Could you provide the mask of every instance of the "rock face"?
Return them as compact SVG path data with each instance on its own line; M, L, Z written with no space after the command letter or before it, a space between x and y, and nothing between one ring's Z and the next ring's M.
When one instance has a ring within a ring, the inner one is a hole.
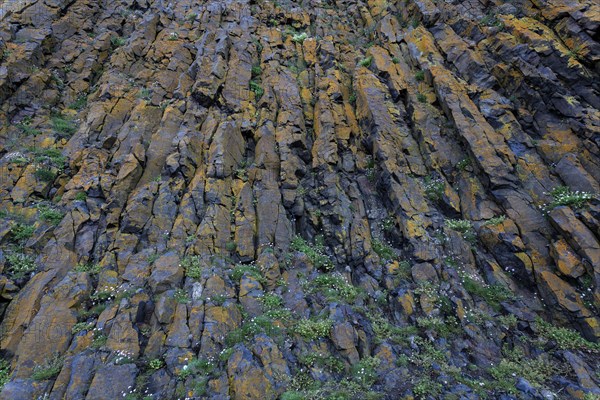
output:
M437 1L417 0L189 1L185 0L53 1L3 1L0 10L0 399L370 399L599 398L600 362L600 8L594 0Z

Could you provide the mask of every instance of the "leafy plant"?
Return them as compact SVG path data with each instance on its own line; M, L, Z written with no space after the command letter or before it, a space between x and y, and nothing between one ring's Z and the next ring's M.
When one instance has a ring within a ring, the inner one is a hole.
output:
M8 360L4 359L0 359L0 392L4 386L10 379L11 372L10 363Z
M371 64L373 60L373 57L371 56L367 56L369 57L364 58L359 61L359 64L360 66L368 68Z
M49 207L44 205L38 205L38 209L40 214L41 219L50 223L53 225L58 225L65 215L60 211Z
M330 258L324 253L324 245L322 242L322 237L317 237L314 244L312 246L300 236L295 236L292 240L290 247L292 250L304 253L310 260L317 269L328 271L333 269L334 265Z
M294 331L301 336L305 338L310 340L314 340L325 337L328 337L332 326L332 321L328 319L308 319L304 318L299 320L294 328Z
M20 243L25 241L30 238L33 234L35 230L34 225L29 225L21 223L15 223L11 226L10 233L12 238L16 241Z
M253 80L251 80L250 83L250 90L255 93L255 98L258 100L263 96L264 92L264 90L257 81Z
M573 192L566 186L559 186L555 188L550 192L552 199L550 204L545 204L541 207L544 211L548 212L553 209L560 206L572 206L577 209L582 207L587 202L591 200L596 196L592 194L587 192L577 191Z
M383 262L391 260L396 260L397 256L393 248L379 239L373 239L371 243L373 251L380 257Z
M597 352L600 352L600 343L596 343L590 342L585 339L577 332L571 329L562 327L557 327L537 317L536 324L540 337L546 340L555 342L560 349L567 350L589 350Z
M54 131L62 137L70 137L75 133L77 129L73 121L63 116L59 116L52 117L52 126Z
M55 354L55 355L45 361L43 364L35 366L32 373L31 378L39 381L44 380L48 380L57 376L60 372L63 366L64 359L59 354Z
M149 361L148 365L150 369L155 370L156 370L160 369L164 367L164 363L163 360L156 358L158 359L153 359Z
M187 291L183 289L176 289L173 295L173 297L178 303L182 304L186 304L190 301L189 296Z
M196 280L200 279L202 274L202 264L200 256L194 255L196 256L188 256L181 260L181 265L184 269L186 276Z
M443 197L445 185L443 179L435 179L429 176L424 178L424 182L425 188L425 192L428 198L434 201L438 201Z
M296 43L302 43L307 39L308 35L304 32L299 34L294 34L292 37L292 41Z
M42 167L38 167L34 173L34 176L41 181L46 182L53 182L56 177L56 173L52 170L48 168Z

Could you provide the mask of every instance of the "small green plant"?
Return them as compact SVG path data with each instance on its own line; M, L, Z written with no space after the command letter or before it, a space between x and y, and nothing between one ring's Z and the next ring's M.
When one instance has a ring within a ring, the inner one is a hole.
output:
M309 367L313 367L316 366L325 368L330 371L336 373L340 373L344 371L344 362L337 358L333 356L320 353L313 352L302 355L298 358L300 363Z
M334 269L334 264L328 256L324 254L324 246L321 239L317 238L312 246L300 236L295 236L292 240L290 248L294 251L302 252L306 255L317 269L328 271Z
M459 219L450 219L445 221L445 226L451 229L461 233L464 239L471 243L473 243L476 239L475 235L471 221L467 220Z
M304 288L307 293L323 293L329 302L342 301L353 304L362 293L360 289L347 282L345 278L340 274L334 274L319 275L314 279L306 283Z
M425 77L425 75L424 71L420 70L416 72L415 75L414 74L416 80L420 82L424 81Z
M256 77L260 76L262 74L262 70L259 64L252 66L251 73L253 78Z
M381 363L381 359L374 357L365 357L358 362L352 369L352 380L359 384L362 388L367 389L371 387L375 382L378 378L377 369Z
M168 40L171 41L175 41L179 39L179 34L176 32L171 32L168 36Z
M432 397L430 396L437 397L441 393L443 388L441 384L430 379L422 379L418 381L412 390L415 396L419 399L426 399Z
M266 315L259 315L261 316L253 317L247 321L239 328L229 332L225 339L225 345L228 347L232 347L239 343L248 342L252 340L257 334L263 333L271 337L279 335L281 330L279 327L273 324L273 320Z
M379 256L383 264L387 261L394 260L397 258L397 255L393 248L379 239L373 239L371 243L373 251Z
M467 157L463 159L456 164L456 168L462 171L466 170L467 168L468 167L472 165L471 159Z
M10 379L11 372L10 363L8 360L4 359L0 359L0 392L4 386Z
M189 296L187 291L183 289L176 289L173 295L173 297L178 303L182 304L186 304L190 301Z
M587 192L577 191L573 192L566 186L558 186L550 192L552 199L551 203L540 206L540 208L546 212L548 212L557 207L562 206L571 206L577 209L582 208L585 203L591 200L595 197L593 194Z
M383 315L375 313L370 318L373 331L375 335L376 342L380 343L385 340L389 340L395 344L408 344L410 337L417 335L418 331L417 327L411 325L404 327L398 327L391 324Z
M435 201L439 201L443 197L445 185L443 180L438 178L438 180L428 176L424 178L425 193L429 199Z
M99 274L101 270L101 268L100 264L85 263L81 263L76 265L74 269L76 272L85 273L89 273L95 275Z
M250 89L253 93L254 92L256 100L259 100L264 94L264 90L257 81L253 80L251 80L250 83Z
M115 49L122 46L126 44L126 39L123 37L121 37L115 36L111 38L111 44L113 48L114 49Z
M393 62L391 63L398 64L399 62L399 61L398 57L392 57L391 61Z
M506 219L506 216L504 215L499 215L501 216L494 217L485 221L483 224L485 226L494 226L502 224Z
M63 116L57 115L52 118L52 126L54 131L61 137L70 137L75 133L77 129L73 121Z
M416 97L417 97L417 100L421 103L426 103L427 101L427 97L426 95L422 93L418 93Z
M311 340L316 340L320 338L324 338L329 336L332 325L332 321L328 319L308 319L304 318L299 320L294 328L295 332L306 339Z
M536 325L539 334L544 340L555 342L560 349L567 350L588 350L596 352L600 352L600 343L596 343L590 342L585 339L577 332L569 328L557 327L537 317L536 321Z
M230 275L231 279L236 283L239 283L241 278L246 274L247 274L256 280L262 285L266 285L267 281L262 274L259 268L254 264L244 265L246 264L237 264L233 269L232 273Z
M366 68L370 67L371 64L373 60L373 57L371 56L367 56L369 57L364 58L359 61L359 65Z
M51 379L57 376L60 372L63 366L64 359L58 354L56 354L45 361L43 364L35 366L32 373L31 378L38 381L47 380Z
M41 181L46 182L52 182L56 179L56 174L52 169L44 167L38 166L34 173L34 176Z
M186 18L189 22L194 22L196 19L198 15L197 13L189 13Z
M62 154L60 150L55 148L45 148L41 149L37 148L31 148L30 150L32 151L35 157L35 161L40 164L48 165L48 164L56 167L60 169L64 168L66 163L66 158Z
M78 111L84 109L87 104L87 96L84 92L78 96L76 100L69 104L68 108L71 109L76 110Z
M180 266L183 267L186 275L187 276L195 280L200 279L202 275L202 264L200 256L188 256L181 260Z
M10 229L10 234L13 240L19 243L25 242L26 241L33 236L35 229L34 225L29 225L21 223L13 223Z
M292 41L296 43L302 43L307 39L308 35L304 32L299 34L294 34L292 37Z
M87 197L87 193L83 191L81 191L77 193L74 198L75 201L86 201Z
M158 370L164 367L164 363L162 359L157 358L149 361L148 366L150 369L154 370Z
M58 225L65 215L60 211L49 207L44 205L38 205L39 214L41 219L54 225Z
M93 323L82 322L78 322L73 326L71 331L73 335L75 335L79 333L84 331L88 331L93 329L95 324Z
M106 343L109 338L105 335L98 332L95 332L94 337L91 344L91 348L96 349L103 347Z
M36 136L42 133L38 130L31 127L31 117L25 117L21 122L16 125L18 129L26 135L29 136Z
M467 292L473 296L479 297L483 299L495 310L500 310L500 303L514 298L512 292L504 286L498 284L494 285L489 285L473 277L466 274L461 274L462 282L463 286Z
M230 241L226 243L226 250L230 252L234 252L237 248L237 245L235 241Z

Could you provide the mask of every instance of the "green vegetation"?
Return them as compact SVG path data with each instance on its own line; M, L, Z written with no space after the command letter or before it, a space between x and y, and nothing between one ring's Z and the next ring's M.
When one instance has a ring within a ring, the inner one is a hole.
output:
M571 329L567 328L553 326L552 324L546 322L539 317L536 321L536 325L540 337L547 341L554 341L560 349L567 350L586 350L600 352L600 343L596 343L590 342L585 339L577 332Z
M461 274L462 282L463 286L467 292L473 296L481 298L496 311L500 310L500 303L514 298L512 292L504 286L498 284L494 285L489 285L484 282L481 282L470 276L465 274Z
M126 38L116 36L111 38L111 44L113 48L114 49L115 49L122 46L126 44Z
M485 221L483 224L485 226L494 226L502 224L506 219L506 216L504 215L499 215L501 216L494 217Z
M30 148L35 157L35 161L40 164L49 164L56 167L60 169L64 168L66 163L66 158L62 154L60 150L55 148L49 147L51 148Z
M417 100L421 103L426 103L427 101L427 97L426 95L422 93L418 93L416 97L417 97Z
M9 360L4 359L0 359L0 391L1 391L5 384L9 381L11 373L10 364Z
M241 278L246 274L250 276L256 280L263 285L266 285L267 282L260 270L255 264L247 264L249 265L241 264L237 264L230 275L230 277L235 283L239 283Z
M78 96L76 100L69 104L68 107L70 109L76 110L78 111L84 109L87 104L87 95L83 93Z
M299 362L304 365L308 367L315 367L315 366L329 370L330 372L339 373L344 372L344 362L341 360L331 355L327 355L320 353L307 353L299 357Z
M503 348L504 357L499 364L492 367L489 371L495 381L493 384L495 389L516 396L518 392L515 386L517 377L522 377L528 381L534 387L539 388L554 375L560 372L559 366L547 359L547 355L544 355L534 358L525 355L520 348L515 348L510 350Z
M61 137L70 137L75 133L77 129L73 121L61 115L58 115L51 118L53 130Z
M256 77L260 76L262 74L262 70L259 64L252 66L251 73L253 78Z
M88 331L93 329L95 325L94 323L80 322L78 322L73 326L71 331L73 335L77 335L76 334L84 331Z
M445 185L443 179L435 179L429 176L424 178L425 192L429 199L435 201L439 201L443 197Z
M420 70L416 72L414 76L416 80L420 82L424 81L425 75L424 71Z
M383 263L391 260L395 260L397 257L397 255L392 247L378 239L373 239L371 243L373 251L380 257Z
M34 225L29 225L22 223L17 222L11 225L10 232L11 238L17 242L20 243L24 242L30 238L34 234L35 229Z
M295 236L292 241L290 246L292 250L304 253L310 260L314 266L316 268L320 270L329 271L334 268L334 264L328 256L324 254L324 246L322 237L317 237L315 240L315 244L312 246L300 236Z
M21 122L16 125L18 129L26 135L29 136L36 136L42 133L42 132L38 130L31 127L31 117L25 117Z
M86 201L87 197L87 193L83 191L81 191L77 193L74 198L75 201Z
M57 376L60 372L63 366L64 359L58 354L55 354L54 356L46 360L43 364L35 366L31 377L32 379L40 381L43 380L48 380Z
M101 270L101 268L100 264L85 263L87 264L80 263L79 265L78 263L74 269L77 272L85 273L89 273L95 275L99 274Z
M280 333L281 329L273 324L273 320L266 315L263 315L254 317L247 321L239 328L230 332L225 339L225 343L228 347L232 347L239 343L251 341L257 334L263 333L272 337L277 335Z
M183 267L186 275L187 276L195 280L200 279L202 274L202 265L200 256L194 255L196 256L188 256L182 259L180 266Z
M456 168L462 171L466 170L466 168L472 165L472 163L471 159L467 157L463 159L456 164Z
M445 221L445 226L451 229L456 231L462 233L463 238L472 244L476 238L472 223L468 220L458 219L450 219Z
M296 43L302 43L307 39L308 35L304 32L299 34L294 34L292 37L292 41Z
M52 170L48 168L42 167L38 167L34 173L34 176L41 181L46 182L52 182L54 181L56 177L56 173Z
M158 370L164 367L164 362L160 359L156 358L158 359L153 359L149 361L148 366L150 369L154 370Z
M183 289L177 289L174 291L173 298L178 302L176 303L185 304L189 303L190 300L189 295L187 291Z
M582 208L585 203L591 200L595 197L593 194L585 192L578 191L572 192L569 187L563 186L559 186L554 188L550 193L552 200L550 204L544 204L541 208L547 212L557 207L562 206L571 206L575 208Z
M54 225L58 225L65 215L60 211L49 207L45 205L38 205L38 209L41 219Z
M419 399L426 399L432 397L436 397L441 393L443 388L441 384L430 379L420 379L417 383L412 389L415 396Z
M328 319L308 319L304 318L299 320L294 328L295 332L306 339L311 340L315 340L321 338L328 337L332 326L332 321Z
M359 65L363 67L370 67L371 64L373 60L373 57L371 56L367 56L369 57L364 58L359 61Z
M250 83L250 89L253 93L254 92L256 100L260 100L260 99L264 94L264 90L257 81L253 80L251 80Z
M315 279L306 282L304 286L305 291L310 294L315 293L322 293L326 298L328 302L337 302L342 301L351 304L355 302L363 293L360 289L347 282L345 278L340 274L325 274L317 276Z

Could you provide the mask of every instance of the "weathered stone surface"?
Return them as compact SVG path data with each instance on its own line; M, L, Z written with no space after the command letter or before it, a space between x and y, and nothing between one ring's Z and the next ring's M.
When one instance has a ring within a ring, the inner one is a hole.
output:
M576 398L600 391L598 350L600 293L600 86L600 11L594 0L470 1L405 0L265 1L137 1L111 2L27 0L0 5L0 340L2 376L8 377L0 399L201 398L219 399L296 398L551 398L553 393ZM586 342L559 328L573 328L591 342Z

